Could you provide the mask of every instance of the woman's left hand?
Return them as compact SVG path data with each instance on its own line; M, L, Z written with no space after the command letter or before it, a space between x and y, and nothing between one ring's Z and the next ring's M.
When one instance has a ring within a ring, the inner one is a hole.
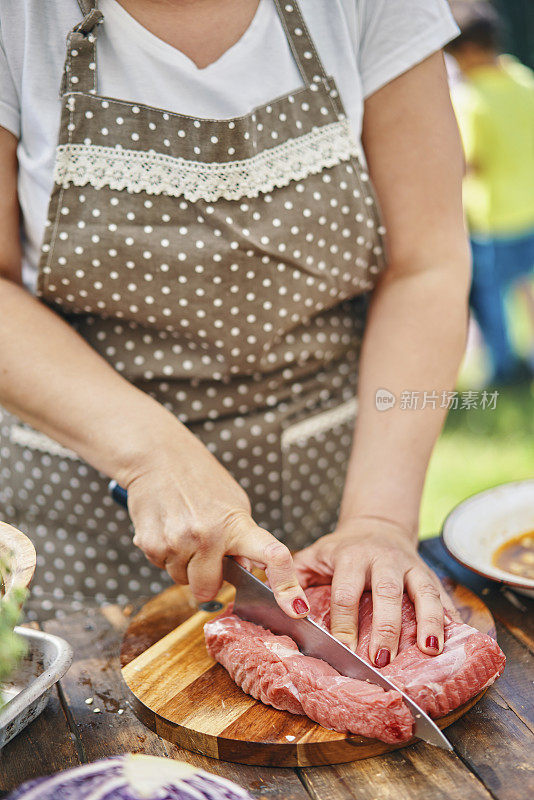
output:
M383 667L396 656L401 628L401 607L403 591L407 593L414 603L417 623L417 643L423 654L436 655L442 651L444 638L444 605L448 612L451 605L437 577L417 554L417 541L415 535L386 520L370 517L354 517L339 523L337 529L295 555L294 560L297 574L303 587L332 582L331 609L331 633L354 651L356 647L359 599L364 590L371 590L373 598L373 616L369 658L376 666Z

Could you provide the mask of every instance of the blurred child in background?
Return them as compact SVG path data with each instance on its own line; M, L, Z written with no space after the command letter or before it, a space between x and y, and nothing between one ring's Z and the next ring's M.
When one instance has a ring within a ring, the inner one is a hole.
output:
M534 73L511 56L499 54L499 19L488 2L457 1L450 3L461 33L446 49L457 62L462 78L453 88L453 99L463 140L468 172L464 184L464 202L471 238L473 261L473 278L471 292L471 306L490 352L493 370L490 382L507 384L524 376L526 369L510 342L505 310L505 293L514 284L522 289L526 300L532 328L534 330L534 301L531 282L534 265Z

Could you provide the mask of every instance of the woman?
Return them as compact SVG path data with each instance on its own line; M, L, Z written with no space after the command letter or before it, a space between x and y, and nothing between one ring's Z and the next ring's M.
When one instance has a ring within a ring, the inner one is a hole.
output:
M465 338L468 258L460 200L462 159L439 48L458 32L443 0L396 2L293 0L101 0L56 0L52 4L15 0L2 4L3 65L0 336L3 416L3 514L36 537L41 567L33 598L46 613L65 605L134 596L161 588L160 568L178 583L188 583L198 602L211 600L220 585L223 554L265 567L280 606L291 616L306 615L305 586L332 580L332 630L354 648L359 596L372 588L375 610L370 659L382 667L397 653L403 588L415 600L420 650L436 655L443 647L443 608L438 581L416 554L418 510L427 462L444 417L444 402L428 402L422 410L378 409L377 390L443 392L453 385ZM136 552L124 513L114 508L105 488L109 476L127 488ZM360 138L388 232L386 270L378 209L359 152ZM37 298L22 286L21 262L27 287L37 274ZM23 244L16 234L22 208Z

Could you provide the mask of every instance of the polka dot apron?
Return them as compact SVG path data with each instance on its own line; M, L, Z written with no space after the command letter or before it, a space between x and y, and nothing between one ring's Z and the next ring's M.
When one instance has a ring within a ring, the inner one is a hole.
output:
M75 328L121 374L162 403L189 427L249 493L255 521L298 550L334 527L342 493L356 411L357 371L367 298L383 265L382 234L376 204L334 81L325 71L296 2L274 0L304 85L234 120L198 119L98 94L96 65L98 29L105 22L95 0L79 0L84 19L69 35L61 92L62 112L52 194L40 265L38 296ZM2 514L33 537L39 553L31 604L43 617L95 602L120 601L161 590L169 581L133 545L128 515L108 498L107 479L57 443L2 412Z

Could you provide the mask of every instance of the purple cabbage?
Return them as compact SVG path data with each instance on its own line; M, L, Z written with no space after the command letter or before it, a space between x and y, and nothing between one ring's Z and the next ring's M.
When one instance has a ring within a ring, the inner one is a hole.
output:
M34 779L24 784L8 796L7 800L94 800L253 800L247 792L235 784L223 778L174 760L136 754L127 755L104 759L50 776Z

